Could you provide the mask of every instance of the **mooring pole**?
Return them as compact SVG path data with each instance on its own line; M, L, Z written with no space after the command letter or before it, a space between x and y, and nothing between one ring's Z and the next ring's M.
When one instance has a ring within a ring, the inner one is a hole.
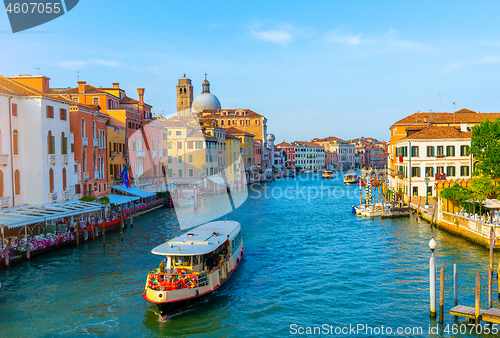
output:
M477 325L479 324L480 306L480 279L481 281L480 273L481 272L477 271L476 278L475 298L475 324Z
M445 268L443 267L441 267L440 278L440 316L439 320L440 324L443 324L444 316L444 286Z
M457 273L457 265L455 262L453 270L454 292L454 306L458 306L458 287L457 282L458 284ZM455 319L458 319L457 315L456 317L455 315Z
M490 267L488 270L488 302L489 306L488 309L490 309L493 307L492 302L493 304L492 295L492 271Z
M79 219L77 219L76 224L76 243L78 247L79 245L79 228L80 222L79 224Z
M433 253L431 254L430 263L430 316L433 318L437 317L436 316L436 270L435 259Z

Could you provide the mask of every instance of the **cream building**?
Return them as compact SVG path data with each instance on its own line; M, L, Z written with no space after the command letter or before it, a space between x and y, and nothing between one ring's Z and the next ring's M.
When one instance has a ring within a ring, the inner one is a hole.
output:
M452 126L430 126L395 143L395 152L394 162L398 172L394 177L390 177L390 186L406 195L411 191L411 196L426 196L426 189L428 196L436 196L435 184L438 180L451 179L471 179L473 158L467 154L471 143L471 134L465 125L461 128ZM428 188L425 181L426 177L430 178Z
M296 141L291 144L295 147L295 162L297 167L308 170L321 170L325 168L325 148L321 145L319 143L311 142Z

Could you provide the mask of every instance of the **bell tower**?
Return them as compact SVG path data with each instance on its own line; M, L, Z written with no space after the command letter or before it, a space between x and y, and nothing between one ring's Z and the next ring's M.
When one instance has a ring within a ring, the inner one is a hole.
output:
M183 116L190 115L190 109L192 104L193 98L193 88L191 82L191 80L187 78L185 74L182 78L178 79L178 84L176 88L177 90L177 116Z

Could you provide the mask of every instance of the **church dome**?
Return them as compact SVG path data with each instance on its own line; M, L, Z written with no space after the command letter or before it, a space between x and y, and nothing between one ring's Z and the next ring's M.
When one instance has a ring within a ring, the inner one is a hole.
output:
M203 91L194 99L192 103L192 107L197 111L208 110L220 110L221 106L220 102L217 97L210 92L210 84L206 77L205 73L205 79L202 84Z

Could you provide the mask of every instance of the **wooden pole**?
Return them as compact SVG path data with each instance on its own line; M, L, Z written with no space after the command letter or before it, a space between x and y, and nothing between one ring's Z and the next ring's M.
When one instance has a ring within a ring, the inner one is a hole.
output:
M491 309L493 307L492 302L493 304L492 295L492 271L490 267L488 270L488 300L489 308L487 309Z
M458 286L457 269L457 265L455 262L453 270L454 292L454 306L458 306ZM456 317L455 315L455 319L458 319L457 315Z
M105 246L105 223L103 220L102 227L103 243L104 248Z
M419 202L416 214L416 219L418 222L419 217L419 213L421 201L420 196L419 198Z
M95 231L94 226L92 222L92 218L90 221L91 225L91 230L93 238L93 241L95 241Z
M436 270L435 259L433 254L432 252L429 265L430 275L430 316L433 318L437 317L436 316Z
M477 271L476 278L475 297L475 324L477 325L479 324L480 306L480 281L481 279L479 271Z
M440 316L439 320L440 324L443 324L444 316L444 284L445 268L443 267L441 267L440 278Z
M25 232L26 248L26 257L29 261L30 257L30 249L28 237L27 232L27 225L25 225Z
M79 228L80 222L79 224L79 219L77 219L76 224L76 241L78 247L79 245Z
M491 226L490 229L490 245L489 249L490 257L490 264L489 266L490 270L490 274L493 274L494 268L493 263L494 255L495 237L493 226Z
M122 243L123 241L123 216L120 216L120 222L121 238Z
M433 212L430 225L432 229L433 226L434 220L435 215L436 205L434 205L433 210Z

